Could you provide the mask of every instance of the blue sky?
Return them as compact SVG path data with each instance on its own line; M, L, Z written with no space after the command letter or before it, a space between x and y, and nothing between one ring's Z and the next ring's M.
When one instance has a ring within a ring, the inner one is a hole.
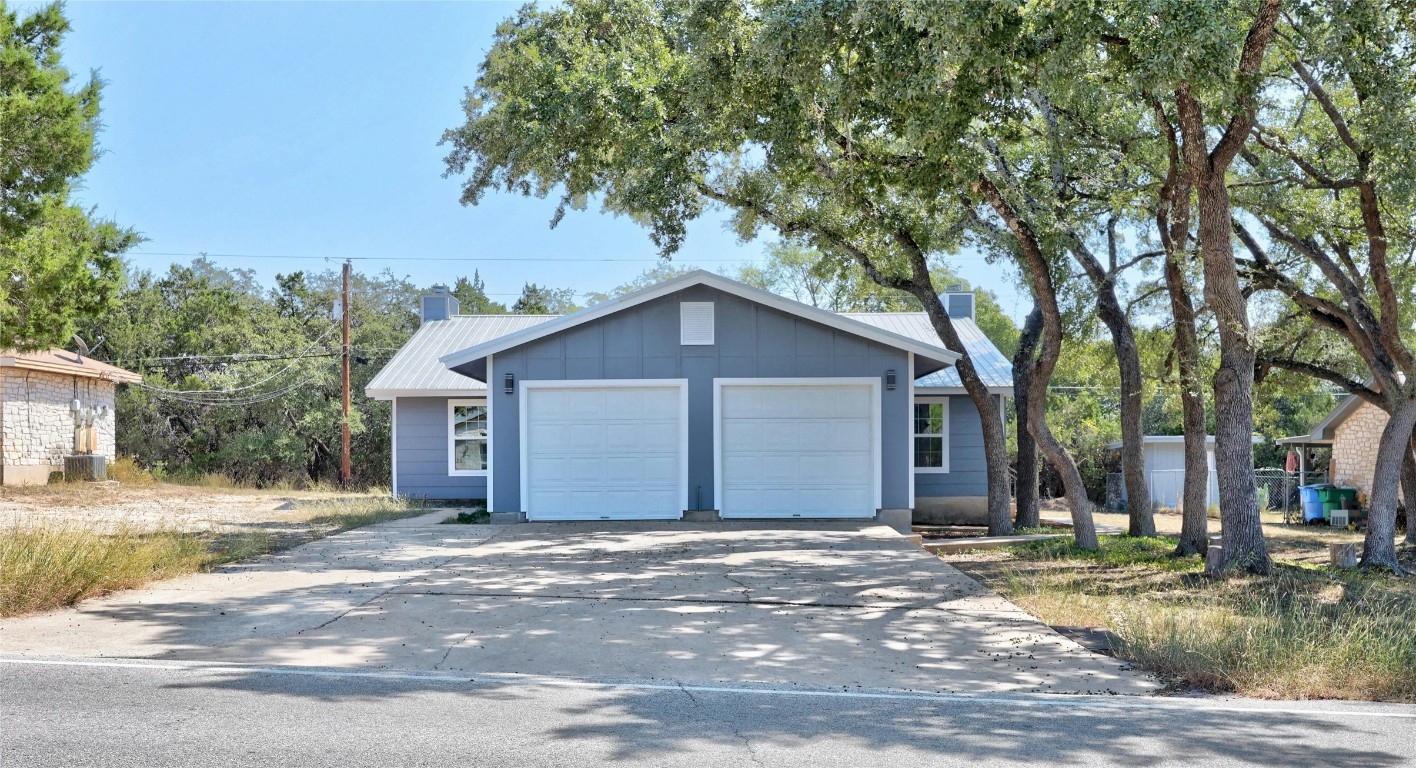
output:
M498 22L515 11L519 3L72 3L66 8L74 29L64 44L65 63L78 74L97 68L104 80L102 157L86 178L78 200L149 238L130 259L138 266L158 270L203 251L223 265L254 269L266 283L278 272L332 268L348 256L366 273L387 267L423 286L479 270L494 298L510 301L527 281L586 292L612 288L652 266L656 253L643 228L592 209L570 213L554 231L547 227L555 202L498 193L473 209L459 205L459 180L442 178L444 149L436 145L443 130L460 123L462 89L472 82ZM717 214L696 222L676 261L728 274L760 257L765 241L739 243ZM1027 311L1008 277L976 258L955 262L967 279L997 292L1016 317Z

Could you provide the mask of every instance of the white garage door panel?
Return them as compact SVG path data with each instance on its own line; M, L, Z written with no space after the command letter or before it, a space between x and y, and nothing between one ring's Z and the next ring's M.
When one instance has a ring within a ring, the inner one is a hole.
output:
M721 484L720 512L723 517L871 517L876 509L875 395L869 383L819 385L781 385L722 384L719 399L719 437Z
M525 464L528 518L538 520L611 519L678 519L683 507L683 430L680 389L676 386L614 387L556 387L527 386Z

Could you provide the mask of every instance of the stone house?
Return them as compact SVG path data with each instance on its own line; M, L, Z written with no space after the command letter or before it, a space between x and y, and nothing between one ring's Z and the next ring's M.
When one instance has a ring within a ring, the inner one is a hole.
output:
M52 473L64 471L64 457L78 452L115 457L115 389L118 384L142 381L138 374L64 350L54 349L31 352L0 351L0 485L46 484ZM77 433L76 426L90 418L94 435L85 445L84 435Z
M1279 444L1300 449L1300 457L1305 457L1307 448L1331 447L1331 456L1327 476L1328 481L1339 486L1356 488L1364 504L1371 493L1380 439L1388 420L1388 414L1379 407L1366 401L1355 395L1348 395L1310 434L1278 440ZM1305 461L1303 475L1316 468L1307 466Z

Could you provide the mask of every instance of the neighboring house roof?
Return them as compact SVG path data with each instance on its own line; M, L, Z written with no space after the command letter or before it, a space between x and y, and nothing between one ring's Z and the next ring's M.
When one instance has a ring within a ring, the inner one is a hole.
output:
M488 356L697 285L703 285L730 294L864 338L912 353L939 366L952 364L960 355L943 347L936 337L931 341L923 341L856 320L843 315L815 307L702 270L695 270L672 279L520 331L443 356L441 361L450 368L467 364Z
M1144 445L1165 444L1183 444L1184 440L1184 435L1145 435L1142 441ZM1113 450L1119 450L1124 444L1120 441L1113 441L1107 445L1107 448ZM1213 444L1217 441L1215 435L1206 435L1206 444ZM1258 444L1262 443L1263 439L1260 435L1254 435L1251 442Z
M1011 362L988 338L972 318L953 318L952 322L981 379L989 389L1007 389L1010 396L1013 382ZM938 335L924 312L888 312L884 313L841 313L846 317L924 342L940 343ZM916 388L939 388L962 389L962 384L956 369L952 366L917 378Z
M1362 398L1354 394L1350 394L1341 401L1327 417L1316 426L1310 434L1283 438L1276 440L1276 444L1322 445L1333 443L1337 427L1357 410L1363 402Z
M12 368L111 381L118 383L136 383L142 380L141 375L103 362L61 349L50 349L31 352L0 351L0 368Z
M486 389L485 383L449 370L438 358L456 351L487 342L557 318L559 315L460 315L444 320L426 321L366 386L368 396L378 399L418 396L445 396L461 394L483 394Z

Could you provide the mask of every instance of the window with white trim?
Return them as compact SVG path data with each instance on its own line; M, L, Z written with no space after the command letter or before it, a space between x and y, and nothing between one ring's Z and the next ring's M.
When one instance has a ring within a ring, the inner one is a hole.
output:
M914 406L913 431L914 467L921 470L937 472L949 472L949 407L948 398L932 398L927 400L916 400Z
M487 409L485 400L449 400L449 475L470 475L485 474L488 466L488 432Z

